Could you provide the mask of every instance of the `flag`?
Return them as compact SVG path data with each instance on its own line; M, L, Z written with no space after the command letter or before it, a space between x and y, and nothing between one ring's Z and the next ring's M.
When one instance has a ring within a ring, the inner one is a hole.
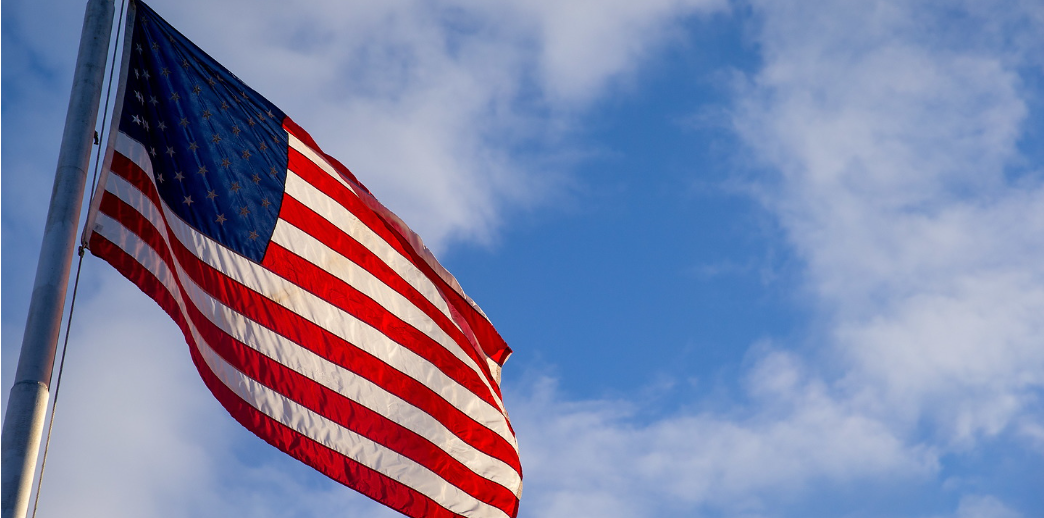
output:
M164 309L183 332L193 360L206 386L237 421L267 442L366 496L412 517L515 517L521 490L521 469L516 440L498 387L501 367L511 351L486 317L403 222L379 203L345 166L325 153L302 128L138 1L123 70L122 97L102 179L93 200L84 237L90 252L110 263Z

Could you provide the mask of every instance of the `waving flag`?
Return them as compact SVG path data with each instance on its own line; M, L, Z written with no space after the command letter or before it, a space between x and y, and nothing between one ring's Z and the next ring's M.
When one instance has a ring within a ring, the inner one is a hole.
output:
M521 470L516 441L500 395L499 372L510 351L488 320L407 226L378 202L344 166L321 151L309 134L139 2L133 27L118 126L89 218L86 238L91 253L107 261L160 305L182 330L203 381L233 417L264 440L336 480L410 517L515 517L521 488Z

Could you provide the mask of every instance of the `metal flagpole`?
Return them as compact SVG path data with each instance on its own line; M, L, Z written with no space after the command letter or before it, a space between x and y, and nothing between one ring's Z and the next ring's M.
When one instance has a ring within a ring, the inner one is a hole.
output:
M14 384L10 392L0 443L2 453L0 481L0 518L24 518L27 511L49 395L49 387L73 255L76 247L76 231L83 196L103 81L114 10L114 0L88 0L81 37L67 116L28 316Z

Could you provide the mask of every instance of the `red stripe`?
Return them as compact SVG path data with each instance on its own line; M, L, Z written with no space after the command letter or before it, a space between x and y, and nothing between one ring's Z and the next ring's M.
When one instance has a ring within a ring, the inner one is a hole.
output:
M297 285L376 329L389 338L435 365L461 385L496 408L496 401L490 394L489 388L480 381L479 375L461 360L433 339L396 316L352 286L294 254L277 243L271 242L261 265Z
M153 222L147 219L134 208L115 195L109 192L104 192L99 207L99 212L109 216L119 222L130 231L137 235L157 253L166 264L172 264L172 257L165 237L158 231Z
M142 170L139 166L128 158L118 152L114 152L110 170L122 178L142 192L152 203L155 207L161 207L162 205L158 192L152 180L146 172Z
M448 291L454 293L431 269L426 263L414 254L408 242L404 242L400 234L391 230L383 219L366 205L353 193L295 149L289 148L288 168L309 183L324 193L349 211L397 251L412 262L427 277L433 281L444 294ZM486 355L478 346L467 341L468 347L461 347L477 364L498 398L502 400L500 389L485 360ZM458 295L456 299L463 300Z
M114 268L137 286L146 294L155 300L159 305L175 322L183 331L186 329L184 317L177 302L164 284L157 279L153 273L144 267L117 245L98 233L92 233L89 239L88 246L92 254L109 262Z
M368 311L376 315L386 326L388 321L393 321L393 328L413 331L421 336L417 342L409 342L409 348L419 354L425 351L445 353L445 361L457 360L437 343L392 315L350 286L273 242L269 246L265 261L274 271L289 272L285 278L340 307L365 320L364 312ZM445 425L457 436L510 465L521 474L517 453L511 445L500 436L474 421L451 405L454 411L448 415L444 413L445 408L441 404L439 408L422 408ZM489 389L479 383L471 370L461 366L470 377L465 378L472 383L465 384L472 392ZM487 397L486 402L495 406ZM414 399L410 396L403 399Z
M364 186L359 181L350 170L335 158L322 152L320 148L308 132L301 127L289 117L284 117L283 124L284 129L296 137L327 160L346 180L363 191L369 193L369 190Z
M408 255L443 292L451 298L451 303L472 328L485 354L502 366L511 353L511 349L484 315L480 314L457 290L449 286L427 261L420 257L418 252L404 233L413 233L408 229L397 229L397 224L378 217L392 231L394 242L400 242L403 249L408 251ZM369 190L361 184L350 170L334 158L324 153L308 133L288 117L283 120L284 128L326 159L328 163L359 191L370 198L370 202L377 204Z
M236 369L258 382L338 424L411 459L477 499L507 512L515 505L516 496L507 489L478 475L462 463L419 434L312 380L261 354L230 336L211 322L193 306L189 305L189 316L207 344Z
M493 380L484 359L480 358L476 355L470 341L450 319L429 300L401 277L396 271L367 248L304 204L286 194L281 205L280 218L311 235L343 256L359 265L400 294L425 313L465 351L478 364L497 397L500 397L499 384ZM277 244L273 243L269 247L265 262L269 262ZM328 282L317 282L319 289L331 289ZM331 282L349 286L339 279L334 278ZM289 271L297 271L297 268L288 268Z
M477 422L422 383L384 363L379 359L328 332L322 328L232 280L200 261L175 240L175 246L185 251L179 256L186 271L209 270L212 278L237 285L238 291L224 297L216 297L229 307L236 307L243 314L287 338L332 362L369 380L439 420L453 433L473 446L506 463L521 474L521 468L516 450L504 438ZM137 235L159 253L168 264L172 261L166 240L153 225L133 208L114 195L106 192L100 204L100 211L118 221ZM189 274L201 286L208 286L206 279ZM458 366L473 380L474 372L462 365ZM301 268L315 270L314 266L306 262ZM139 181L145 175L135 167ZM493 408L497 408L494 402L486 398L486 402ZM296 258L274 243L285 255ZM458 359L446 353L450 360L459 363ZM134 176L131 171L123 170L119 174L128 174ZM432 348L445 352L437 343ZM277 324L291 319L288 325ZM146 186L152 191L154 186L150 183ZM237 305L243 301L247 301L241 308ZM486 389L485 385L477 385L481 389Z
M408 247L404 246L396 237L395 233L388 229L383 220L375 213L364 205L358 197L308 158L293 148L289 148L288 169L339 203L353 214L391 246L405 257L409 258Z
M290 334L294 332L293 328L309 327L323 330L325 334L330 334L325 329L264 296L257 293L205 263L200 262L181 242L175 239L170 243L175 258L193 280L215 298L230 307L234 307L249 318L299 343L305 343L291 338ZM439 345L438 350L424 351L430 354L422 355L433 365L452 379L472 377L476 374ZM485 395L480 393L475 395L495 406L487 392ZM403 330L389 329L388 333L394 336ZM359 313L359 309L353 308L353 313ZM416 344L409 349L416 350Z
M382 504L414 518L463 518L446 509L428 497L403 484L348 458L285 426L252 407L222 383L205 362L199 352L179 306L163 284L119 247L96 232L90 237L90 248L93 254L105 260L159 304L182 330L188 344L193 361L204 382L229 413L245 427L267 442L337 481L354 489Z
M364 269L386 285L394 290L427 315L447 334L463 348L471 346L467 338L440 309L403 278L390 266L351 236L318 214L301 202L288 195L284 199L281 207L280 218L312 236L341 255L347 258Z

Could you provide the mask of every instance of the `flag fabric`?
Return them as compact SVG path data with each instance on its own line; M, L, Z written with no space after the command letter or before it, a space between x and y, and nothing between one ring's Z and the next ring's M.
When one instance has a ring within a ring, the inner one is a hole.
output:
M122 102L102 179L93 201L84 237L91 252L111 264L161 306L180 327L202 380L230 414L259 437L335 480L411 517L513 517L517 514L522 478L516 440L501 398L500 368L511 352L487 318L402 221L381 205L345 166L322 152L313 139L287 116L193 44L139 1L124 76Z

